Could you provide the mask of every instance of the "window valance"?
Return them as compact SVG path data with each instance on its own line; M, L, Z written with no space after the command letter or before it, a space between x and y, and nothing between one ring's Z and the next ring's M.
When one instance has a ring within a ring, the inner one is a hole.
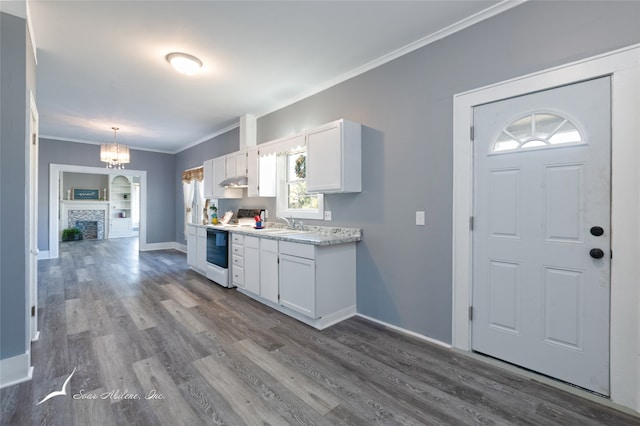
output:
M199 181L199 182L203 181L203 168L202 166L183 171L182 177L182 181L186 183L193 181Z

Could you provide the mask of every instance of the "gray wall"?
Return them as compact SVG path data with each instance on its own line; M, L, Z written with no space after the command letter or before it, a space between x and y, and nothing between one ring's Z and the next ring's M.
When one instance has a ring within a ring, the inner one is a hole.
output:
M28 218L26 199L28 183L27 178L28 150L26 146L28 139L27 118L29 91L33 91L35 97L35 63L30 41L27 33L26 20L0 12L0 108L2 112L0 116L0 191L2 195L0 199L0 360L26 353L27 328L26 287L27 226Z
M100 193L100 197L104 197L104 189L109 187L109 176L105 174L105 175L81 173L67 172L63 172L62 185L62 195L63 199L67 199L67 191L74 189L72 188L93 189L99 189Z
M174 238L176 193L174 180L175 168L175 155L131 149L131 162L127 165L127 169L147 171L147 244L173 242ZM99 160L100 145L87 144L40 138L39 157L38 234L38 246L41 251L49 250L49 164L58 164L97 167L105 167Z
M341 118L363 123L363 192L358 194L327 195L325 207L332 211L334 220L326 225L362 227L364 236L357 249L357 305L360 313L445 342L451 342L452 266L452 154L453 98L454 94L640 42L640 2L529 2L430 45L258 120L258 143L289 135L293 127L297 131ZM221 201L221 210L254 205L261 200L249 199L240 201ZM415 227L415 210L426 210L426 227ZM273 205L271 200L265 199L266 206Z

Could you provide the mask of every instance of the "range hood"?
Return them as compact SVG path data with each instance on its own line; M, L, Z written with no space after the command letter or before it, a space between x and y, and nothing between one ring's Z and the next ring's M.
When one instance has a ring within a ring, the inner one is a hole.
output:
M229 178L222 181L219 185L226 188L247 188L248 186L248 177L246 176L237 176L235 177Z
M257 121L255 116L247 114L240 116L239 125L239 152L245 152L248 147L255 147L257 142ZM219 185L226 188L248 188L248 178L245 174L240 176L230 177L223 180Z

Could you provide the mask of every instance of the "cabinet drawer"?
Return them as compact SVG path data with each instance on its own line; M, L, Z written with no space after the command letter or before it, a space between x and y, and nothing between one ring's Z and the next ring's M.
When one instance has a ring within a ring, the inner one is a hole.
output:
M279 253L284 254L311 259L315 259L315 246L310 244L294 243L286 241L279 241Z
M234 267L237 266L243 267L244 265L244 257L240 256L234 254L232 257L232 264Z
M239 287L244 287L245 285L244 272L244 268L239 266L234 265L232 269L232 280L235 285Z
M232 255L243 256L244 254L244 246L236 243L233 243L232 246Z
M235 243L243 244L244 242L244 235L239 234L235 233L232 233L232 242Z

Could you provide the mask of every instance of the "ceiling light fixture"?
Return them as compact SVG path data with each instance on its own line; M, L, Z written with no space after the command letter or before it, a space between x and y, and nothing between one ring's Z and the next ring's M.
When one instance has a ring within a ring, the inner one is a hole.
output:
M114 134L114 143L109 143L101 144L100 155L100 161L105 162L107 168L124 169L124 165L130 162L129 146L116 143L116 133L119 128L117 127L112 127Z
M196 73L202 66L202 62L196 57L185 53L173 52L174 53L169 53L166 57L167 60L177 71L186 75L192 75Z

